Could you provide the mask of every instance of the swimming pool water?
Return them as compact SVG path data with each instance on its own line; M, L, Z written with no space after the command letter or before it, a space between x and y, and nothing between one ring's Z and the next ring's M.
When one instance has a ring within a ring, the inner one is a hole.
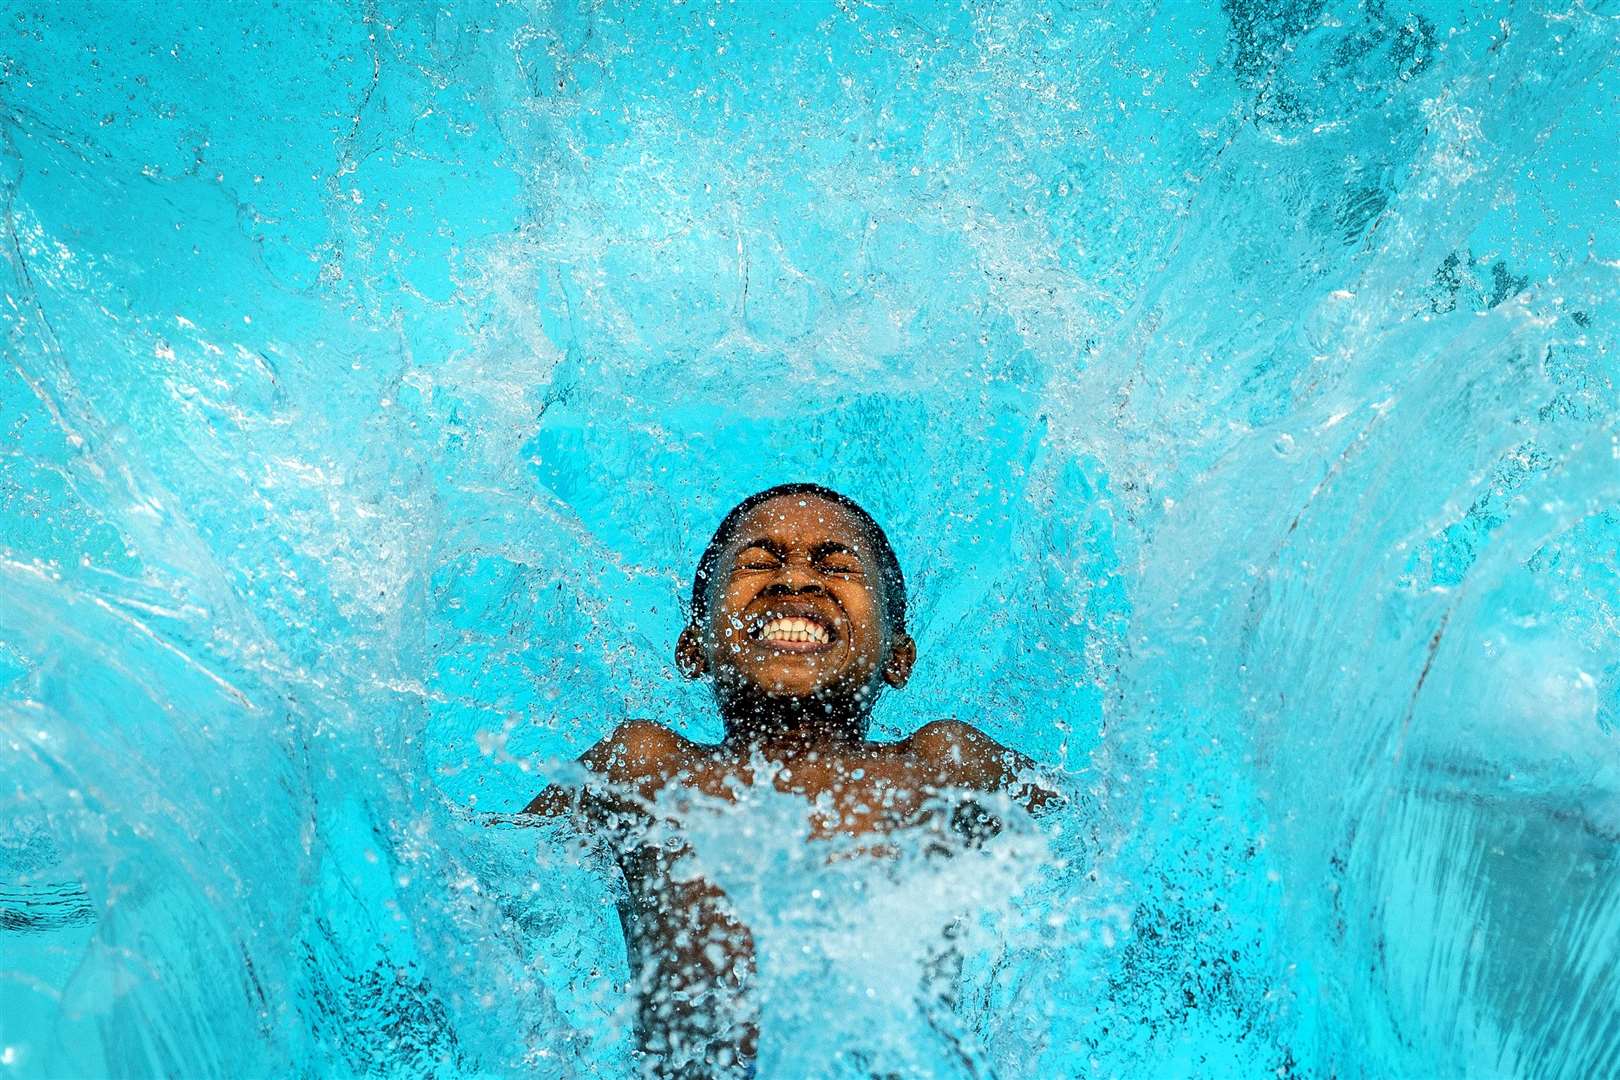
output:
M748 913L761 944L762 1077L1595 1077L1620 1075L1620 153L1620 12L1614 3L654 3L50 4L0 4L0 326L0 1076L629 1076L633 1071L613 875L563 832L483 823L523 805L561 765L625 717L653 717L703 739L719 732L706 696L670 663L693 565L719 515L754 489L802 478L844 489L886 525L912 585L918 673L876 716L887 737L945 715L967 720L1059 771L1072 805L948 864L807 859L791 799L752 791L749 835L723 814L690 821L700 859ZM939 929L965 911L966 960L954 1006L915 991Z

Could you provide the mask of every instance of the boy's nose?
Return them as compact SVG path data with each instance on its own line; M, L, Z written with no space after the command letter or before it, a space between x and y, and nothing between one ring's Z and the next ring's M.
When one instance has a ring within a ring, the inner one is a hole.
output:
M765 596L779 596L800 593L824 594L824 590L812 572L789 565L784 567L777 577L764 591Z

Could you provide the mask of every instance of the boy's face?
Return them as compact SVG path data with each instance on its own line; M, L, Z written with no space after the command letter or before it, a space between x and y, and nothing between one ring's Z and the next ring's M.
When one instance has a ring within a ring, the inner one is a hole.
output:
M897 687L905 684L915 647L903 633L891 639L885 617L879 565L862 525L841 507L807 494L773 498L757 506L739 522L715 568L707 626L700 636L689 630L681 636L680 661L688 671L712 671L721 689L743 683L774 697L875 695L879 677Z

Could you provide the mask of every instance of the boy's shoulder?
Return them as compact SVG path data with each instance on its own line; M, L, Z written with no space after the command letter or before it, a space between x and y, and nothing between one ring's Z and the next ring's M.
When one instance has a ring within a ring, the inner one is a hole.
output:
M924 724L899 744L905 754L923 766L936 770L943 781L965 787L986 788L995 786L1006 774L1006 749L970 724L954 719L943 719Z
M996 745L971 724L955 719L941 719L924 724L899 744L909 753L921 760L958 763L973 759Z
M621 723L581 758L583 764L612 783L640 787L660 784L689 763L700 745L655 722L646 720L628 720Z
M654 757L688 750L698 745L665 726L654 721L637 719L622 721L604 741L610 741L632 755Z
M578 762L607 783L587 786L588 792L556 784L550 785L525 808L524 813L546 816L559 816L582 810L608 808L623 809L626 804L621 796L630 793L651 802L660 787L692 763L702 746L652 721L630 720L621 723L578 758Z

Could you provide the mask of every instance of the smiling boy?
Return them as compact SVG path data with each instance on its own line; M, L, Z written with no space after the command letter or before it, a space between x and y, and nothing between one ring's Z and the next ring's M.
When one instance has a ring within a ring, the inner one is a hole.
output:
M881 690L905 686L917 654L906 628L906 593L899 562L879 525L851 499L814 484L787 484L754 494L726 515L700 560L693 587L689 622L679 636L675 660L683 676L710 680L725 732L719 744L699 744L651 721L625 722L578 759L594 777L583 790L550 786L525 809L526 814L567 815L609 839L628 886L622 911L644 1071L659 1078L751 1075L757 1033L729 1004L745 993L754 957L750 931L733 917L719 888L675 871L684 851L648 840L660 795L679 789L735 802L733 786L754 784L756 768L779 790L805 797L812 839L880 837L911 829L931 831L938 840L980 838L996 824L971 804L973 793L1005 792L1032 810L1053 793L1018 778L1032 763L962 722L937 720L896 743L868 741L869 714ZM885 843L876 839L864 850L881 853Z

